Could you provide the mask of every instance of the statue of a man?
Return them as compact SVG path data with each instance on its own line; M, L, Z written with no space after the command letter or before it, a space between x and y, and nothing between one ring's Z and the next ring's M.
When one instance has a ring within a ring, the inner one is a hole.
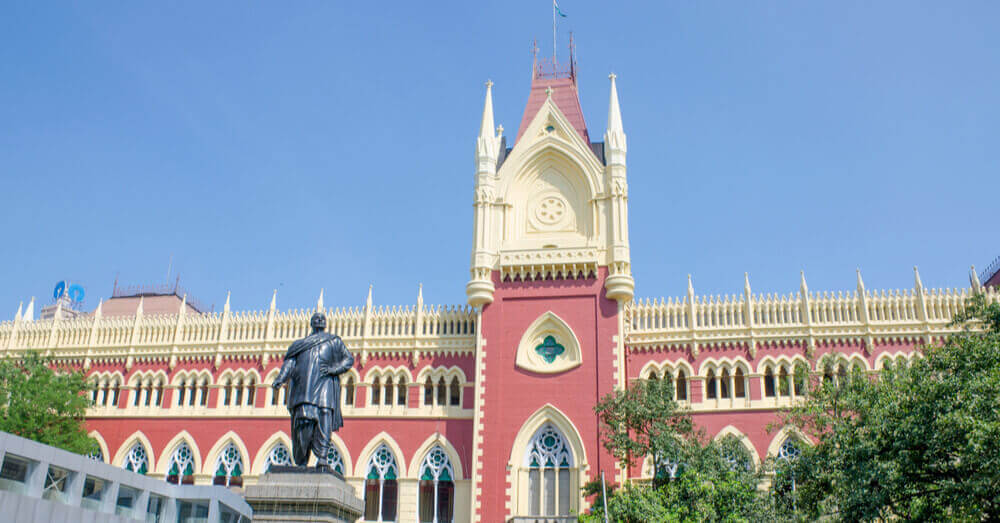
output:
M287 350L282 367L273 384L275 391L284 383L288 381L287 407L291 415L291 429L293 445L293 460L297 466L307 465L310 451L317 457L317 468L330 470L327 462L331 433L344 425L340 405L340 376L354 365L354 358L339 336L326 333L326 315L317 312L310 320L312 331L310 335L294 342Z

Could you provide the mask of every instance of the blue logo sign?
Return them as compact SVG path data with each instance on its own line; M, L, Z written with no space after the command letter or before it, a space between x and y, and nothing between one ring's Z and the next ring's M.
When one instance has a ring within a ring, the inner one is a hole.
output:
M77 284L73 284L69 286L67 293L70 298L73 302L79 303L83 301L85 293L83 287Z
M66 290L66 286L67 286L65 281L59 281L56 285L53 292L53 298L58 299L63 296Z

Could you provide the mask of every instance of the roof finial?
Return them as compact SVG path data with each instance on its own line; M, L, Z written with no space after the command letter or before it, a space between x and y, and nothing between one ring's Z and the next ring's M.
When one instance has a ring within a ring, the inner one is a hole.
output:
M547 86L545 90L546 94L548 99L551 99L553 91L555 90L550 86Z
M227 291L227 295L223 310L225 314L226 313L229 313L231 309L230 305L231 291Z
M422 286L421 282L419 285L418 283L418 294L417 301L418 307L422 308L423 304Z
M22 313L23 301L18 303L19 304L16 315L15 316L15 321L19 321L22 317Z
M919 290L918 291L923 289L923 287L922 282L920 278L919 273L917 266L914 266L915 285L915 289Z
M484 105L481 122L480 137L493 137L493 133L495 128L494 120L492 94L491 94L493 83L490 79L486 83L486 93Z
M974 265L972 265L970 269L970 282L972 287L975 292L981 290L982 286L977 273Z
M744 291L747 296L751 296L751 288L748 275L748 271L744 273L745 278L744 285Z
M804 297L808 294L808 288L806 282L806 280L804 274L804 270L800 272L800 291Z
M372 296L373 286L371 283L369 286L367 297L366 300L366 308L370 309L372 308L373 300Z
M316 312L323 312L324 308L323 295L324 297L324 290L322 287L317 301Z
M98 319L102 318L103 314L102 310L103 304L103 299L100 299L98 305L93 314L94 318Z
M688 274L687 278L688 280L687 296L692 297L694 296L694 291L692 282L692 278L691 274Z
M863 280L861 275L860 268L856 268L857 278L857 290L859 294L863 295L865 292L865 288Z
M269 307L270 308L268 309L272 311L276 309L276 298L277 290L275 289L274 288L273 292Z

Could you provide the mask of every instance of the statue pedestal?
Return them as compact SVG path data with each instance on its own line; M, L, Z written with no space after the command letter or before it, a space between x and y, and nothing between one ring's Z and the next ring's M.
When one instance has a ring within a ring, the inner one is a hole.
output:
M253 522L259 523L320 522L335 523L354 522L360 519L364 508L362 500L357 497L355 490L334 472L319 471L312 467L272 467L270 471L259 477L257 484L245 486L244 495L247 502L253 509Z

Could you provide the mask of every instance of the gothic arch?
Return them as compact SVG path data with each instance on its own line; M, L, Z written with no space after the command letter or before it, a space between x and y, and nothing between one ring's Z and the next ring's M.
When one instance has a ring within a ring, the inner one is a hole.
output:
M229 431L220 437L209 451L203 462L207 468L209 474L214 474L215 465L222 450L231 442L235 445L240 452L244 464L243 468L244 474L250 474L247 470L250 465L250 454L245 444L239 436L233 431Z
M574 368L582 364L582 352L579 341L574 332L567 323L551 311L547 311L533 321L523 334L518 345L516 356L516 363L517 367L533 372L547 374L561 373ZM544 343L548 343L549 337L565 350L561 353L556 355L550 360L536 351L537 347Z
M785 425L774 437L769 444L766 456L769 458L777 457L780 447L787 437L792 437L797 439L806 445L812 445L812 439L806 436L803 432L793 425Z
M190 449L192 453L194 461L195 474L199 474L204 473L201 460L201 454L199 449L193 436L185 430L183 430L177 434L164 446L156 465L155 472L166 474L168 470L170 460L175 450L179 447L181 443L186 443Z
M748 437L733 425L728 425L720 430L713 439L718 440L730 435L736 437L744 448L746 449L751 457L754 467L759 468L761 464L760 458L756 449Z
M420 469L427 454L436 446L440 446L448 457L454 473L454 482L465 478L462 460L456 450L443 434L436 432L428 437L414 453L408 471L408 477L414 478L418 478L420 474Z
M96 440L98 444L103 458L102 462L107 463L111 463L108 461L111 457L110 452L107 444L105 440L101 434L97 430L93 430L88 433L88 435Z
M124 460L135 443L140 443L144 448L146 452L148 461L150 468L149 472L155 472L152 468L156 462L152 444L148 438L141 430L137 430L133 434L129 436L119 448L114 458L110 463L120 468L124 465Z
M265 472L265 462L273 447L280 443L285 445L287 449L291 452L292 446L292 442L289 436L283 431L278 431L273 434L260 446L248 472L259 476Z
M393 454L396 460L396 464L399 468L400 474L407 470L403 453L399 445L388 433L383 431L372 438L359 454L359 459L354 465L354 476L364 478L367 474L366 467L371 456L383 442ZM345 469L349 466L345 458Z

